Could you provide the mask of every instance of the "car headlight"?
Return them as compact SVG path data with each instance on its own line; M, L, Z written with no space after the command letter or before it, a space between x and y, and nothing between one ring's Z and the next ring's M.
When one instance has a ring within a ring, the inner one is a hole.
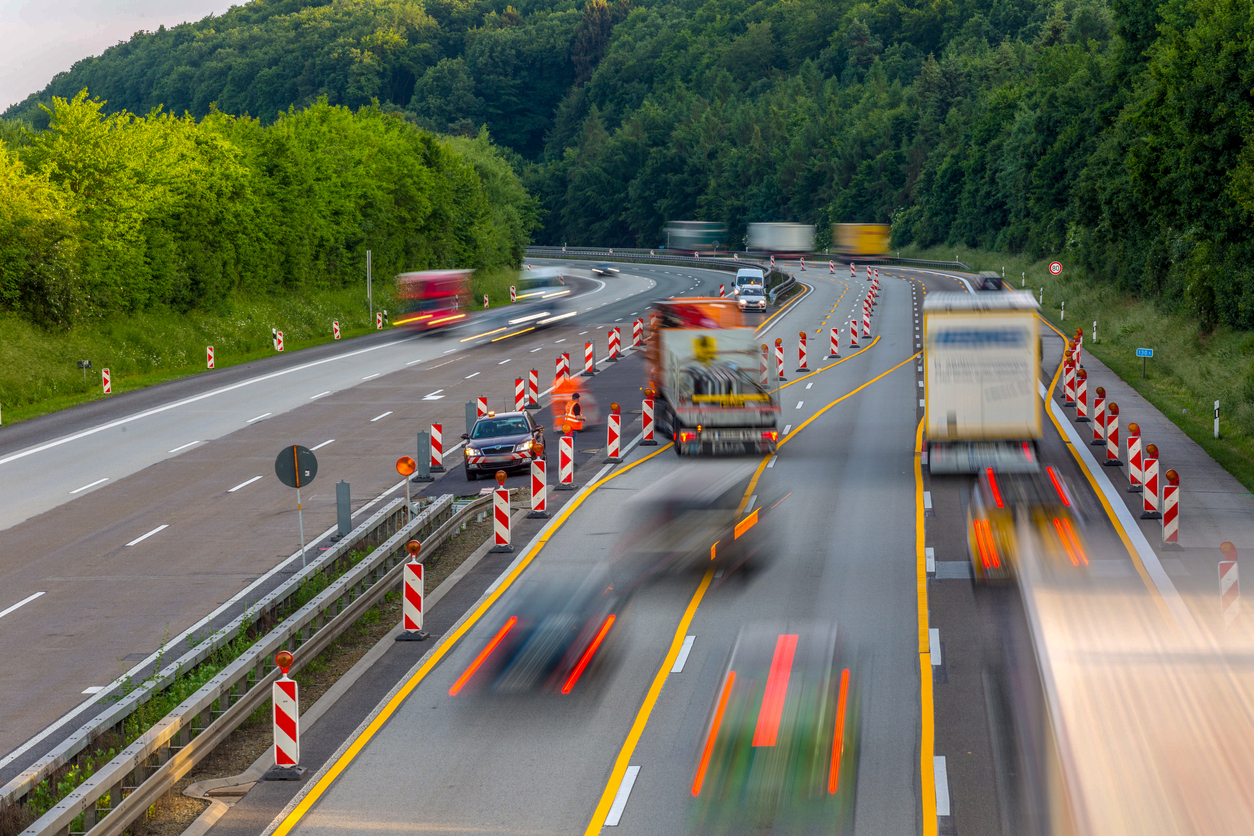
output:
M534 444L533 440L527 440L515 446L515 452L527 452L531 450Z
M464 448L466 456L475 456L480 455L480 449L468 446Z

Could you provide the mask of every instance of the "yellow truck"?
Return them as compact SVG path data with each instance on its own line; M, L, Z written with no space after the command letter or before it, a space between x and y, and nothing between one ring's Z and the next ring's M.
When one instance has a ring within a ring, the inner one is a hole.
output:
M846 257L873 256L887 255L890 251L890 227L886 224L866 224L842 223L832 225L832 239L839 254Z

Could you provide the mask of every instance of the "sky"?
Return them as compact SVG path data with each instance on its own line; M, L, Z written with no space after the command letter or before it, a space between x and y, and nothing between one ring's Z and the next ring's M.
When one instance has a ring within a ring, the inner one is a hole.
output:
M135 0L0 0L0 112L44 88L58 72L68 70L77 60L102 53L106 48L128 39L138 30L155 30L159 25L171 26L225 12L233 5L243 5L245 0Z

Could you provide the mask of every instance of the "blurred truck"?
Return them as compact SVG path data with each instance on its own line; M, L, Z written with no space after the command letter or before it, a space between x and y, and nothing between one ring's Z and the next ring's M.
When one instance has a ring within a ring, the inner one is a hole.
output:
M457 270L422 271L403 273L396 276L397 296L402 312L392 320L395 326L405 326L423 333L439 331L465 322L468 318L473 270Z
M726 248L727 236L727 229L725 225L717 222L695 221L671 221L666 228L667 240L666 249L695 252L715 251Z
M887 255L890 251L891 228L885 224L868 224L842 223L832 225L832 239L839 254L846 257L871 256Z
M1031 294L1012 291L994 294L936 293L927 295L924 302L925 416L929 468L932 473L975 473L991 467L995 472L1039 472L1035 443L1042 435L1038 375L1040 352L1036 314L1039 305Z
M814 225L787 223L752 223L748 225L747 243L750 250L775 253L807 253L812 251L815 232Z
M655 417L660 431L674 440L677 455L696 455L704 453L775 453L780 409L773 393L762 382L760 371L760 350L754 328L745 325L735 299L661 299L653 304L653 322L646 345L646 388L656 393Z

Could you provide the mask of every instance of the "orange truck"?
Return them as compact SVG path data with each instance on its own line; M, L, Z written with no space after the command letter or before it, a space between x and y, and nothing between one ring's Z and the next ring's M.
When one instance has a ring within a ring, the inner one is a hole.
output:
M646 389L655 392L655 418L659 432L673 440L678 455L757 452L774 453L777 445L780 408L775 396L776 383L769 377L763 382L758 341L753 327L746 326L735 300L709 298L665 299L654 303L646 349Z

